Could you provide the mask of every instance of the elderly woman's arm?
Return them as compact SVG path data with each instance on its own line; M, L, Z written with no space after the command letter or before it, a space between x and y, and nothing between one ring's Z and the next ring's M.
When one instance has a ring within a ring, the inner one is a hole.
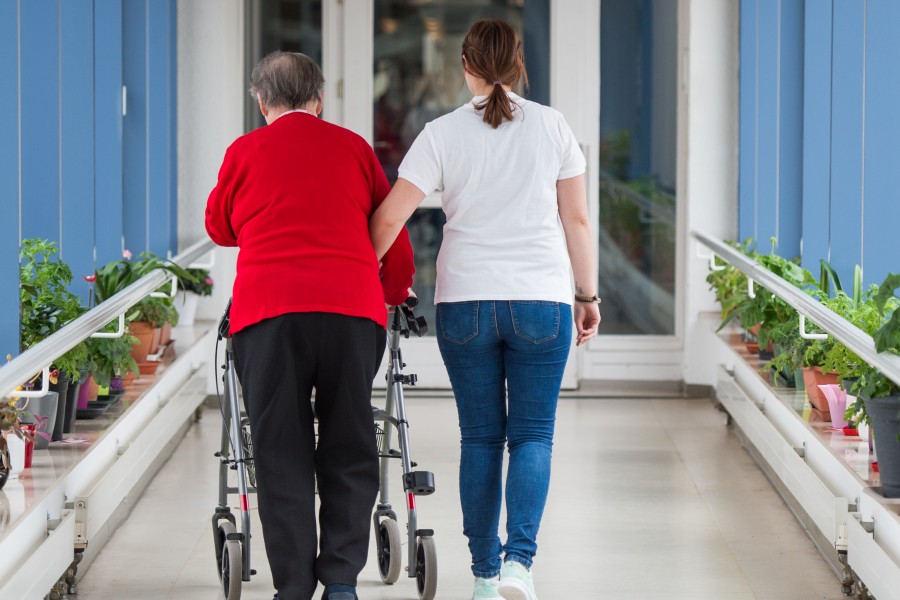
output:
M558 209L565 236L575 281L576 294L590 296L596 295L596 281L597 273L593 258L592 236L583 175L557 181ZM577 334L576 344L581 345L596 335L600 320L599 308L595 302L587 303L576 301L572 304Z
M377 257L381 260L393 243L403 228L405 223L426 196L419 188L403 178L399 178L391 191L370 219L369 230Z
M236 160L231 147L226 152L224 160L219 172L217 184L209 196L205 213L205 224L208 235L217 245L233 247L237 245L237 237L231 226L231 216L233 205L234 184L236 173Z

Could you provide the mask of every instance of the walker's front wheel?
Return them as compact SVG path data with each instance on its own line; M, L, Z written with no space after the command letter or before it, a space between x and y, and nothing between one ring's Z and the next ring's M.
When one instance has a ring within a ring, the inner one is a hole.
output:
M401 570L401 546L400 529L396 520L388 518L379 523L378 558L379 573L384 584L393 584L398 580Z
M420 537L418 541L416 566L415 564L418 595L420 600L433 600L436 594L438 570L437 567L437 559L435 543L432 537Z
M242 549L239 539L228 539L237 531L232 523L226 521L219 526L219 534L221 542L221 553L218 559L222 587L225 600L239 600L241 595L242 577Z

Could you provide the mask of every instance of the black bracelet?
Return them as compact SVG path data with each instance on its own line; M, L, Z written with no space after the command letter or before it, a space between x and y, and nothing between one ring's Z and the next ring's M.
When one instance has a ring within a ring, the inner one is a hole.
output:
M590 296L578 294L575 294L575 301L583 303L595 303L599 304L602 302L601 298L596 295Z

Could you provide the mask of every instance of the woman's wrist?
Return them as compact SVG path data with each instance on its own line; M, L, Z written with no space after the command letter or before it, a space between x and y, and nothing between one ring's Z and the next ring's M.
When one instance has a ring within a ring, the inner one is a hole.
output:
M575 301L583 303L596 303L598 304L602 302L601 298L599 298L596 294L590 295L576 293L574 297Z

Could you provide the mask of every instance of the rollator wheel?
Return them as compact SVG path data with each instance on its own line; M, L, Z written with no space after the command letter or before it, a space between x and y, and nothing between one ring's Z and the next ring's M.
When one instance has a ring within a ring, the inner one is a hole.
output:
M435 543L432 537L422 537L418 539L416 566L416 578L419 600L433 600L436 594L438 570L437 569L437 559Z
M384 584L393 584L398 580L401 570L402 551L401 546L401 534L398 522L389 518L382 521L379 525L378 561L379 573Z
M245 460L244 464L249 483L252 487L256 488L256 479L255 464L253 460L253 448L251 435L249 417L243 417L241 421L241 438Z
M221 551L217 558L219 569L219 575L224 594L225 600L239 600L241 594L242 574L242 549L239 541L227 539L230 534L236 533L236 529L233 523L226 521L219 526L219 535L221 547Z

